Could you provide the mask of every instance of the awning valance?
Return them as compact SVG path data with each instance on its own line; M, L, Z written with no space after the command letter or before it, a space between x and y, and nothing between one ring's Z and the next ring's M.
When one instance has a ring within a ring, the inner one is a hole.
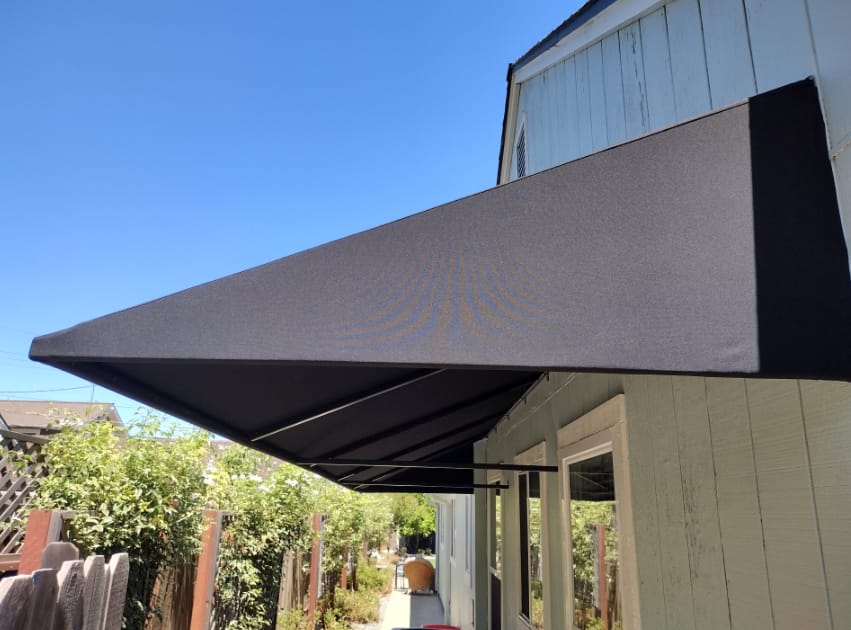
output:
M851 378L851 282L816 90L808 80L757 97L738 105L511 183L301 253L34 340L30 357L100 384L209 429L291 461L344 459L472 462L472 442L482 438L543 372L555 370ZM317 472L364 490L408 488L452 490L472 483L470 470L316 466Z

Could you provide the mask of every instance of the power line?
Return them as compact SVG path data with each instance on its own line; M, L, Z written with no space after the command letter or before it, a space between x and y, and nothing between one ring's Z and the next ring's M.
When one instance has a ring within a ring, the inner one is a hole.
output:
M57 392L87 389L92 385L86 385L84 386L66 388L46 389L18 390L0 390L0 394L4 395L11 394L41 393Z

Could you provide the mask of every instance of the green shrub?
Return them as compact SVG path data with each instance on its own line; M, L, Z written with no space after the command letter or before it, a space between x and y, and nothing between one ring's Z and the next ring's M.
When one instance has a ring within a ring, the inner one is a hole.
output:
M164 569L193 563L199 547L204 493L203 462L208 446L208 434L197 432L163 441L151 439L168 432L155 418L149 416L127 427L127 433L109 422L97 422L65 427L44 446L43 453L50 474L40 480L33 506L42 509L73 510L76 514L69 524L69 537L80 549L82 555L101 554L108 557L115 552L125 551L129 554L130 568L124 623L128 628L141 628L147 618L160 612L152 598L155 579Z
M340 612L335 609L329 609L323 614L324 630L349 630L350 626L341 616Z
M308 548L310 537L308 522L313 505L312 492L313 476L291 465L277 463L268 456L241 446L230 446L219 452L209 471L208 504L231 513L225 520L220 544L215 596L215 626L227 630L260 630L271 627L275 619L282 559L287 550L301 551Z
M380 569L367 563L360 563L357 569L357 586L359 590L368 590L382 593L388 590L393 578L393 568L391 567Z
M360 590L350 591L337 588L335 594L335 604L336 614L343 620L356 623L370 623L378 620L379 600L379 593L374 590Z
M278 614L276 628L278 630L309 630L307 616L302 610L292 609L294 610L282 611Z

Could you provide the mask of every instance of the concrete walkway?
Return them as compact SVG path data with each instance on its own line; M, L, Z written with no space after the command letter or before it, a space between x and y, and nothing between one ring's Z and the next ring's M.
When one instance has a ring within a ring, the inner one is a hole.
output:
M425 624L442 624L444 620L444 613L442 604L438 595L409 595L405 592L396 590L391 593L384 617L381 623L380 630L391 630L395 628L413 628L420 627Z

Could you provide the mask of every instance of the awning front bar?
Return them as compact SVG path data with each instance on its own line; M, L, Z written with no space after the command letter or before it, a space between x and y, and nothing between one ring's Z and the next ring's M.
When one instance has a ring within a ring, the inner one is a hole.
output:
M493 463L432 462L422 462L391 460L369 460L336 458L327 460L318 460L300 461L296 464L303 467L323 466L332 467L396 468L431 469L482 470L492 470L526 472L558 472L558 466Z

